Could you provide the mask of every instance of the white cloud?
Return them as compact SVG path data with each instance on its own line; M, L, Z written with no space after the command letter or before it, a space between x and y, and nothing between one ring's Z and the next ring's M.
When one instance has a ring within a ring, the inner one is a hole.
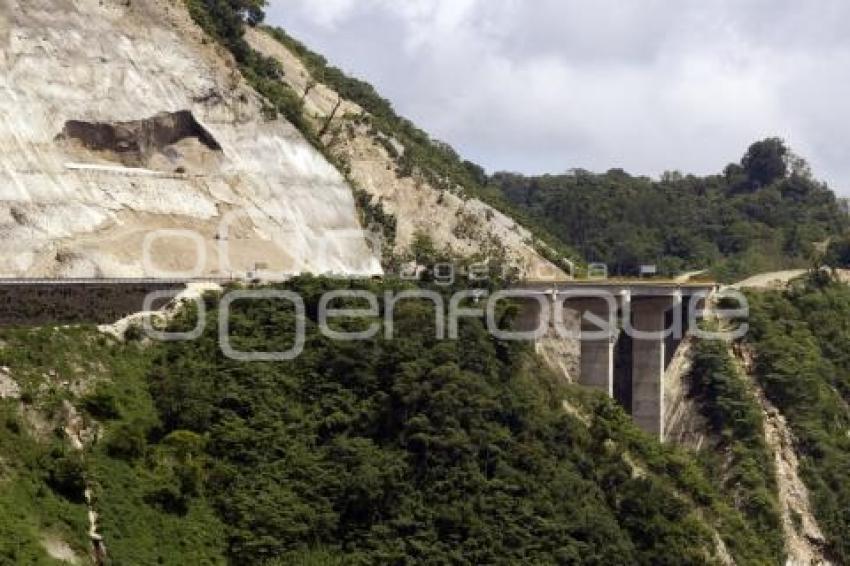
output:
M302 2L299 7L306 19L316 25L329 30L335 30L339 23L343 21L351 15L353 11L358 5L357 0L322 0L317 2ZM284 4L284 2L273 2L272 11L276 8L278 4Z
M454 144L462 153L491 169L510 169L528 172L559 172L575 166L599 170L620 166L634 173L655 175L668 168L708 174L739 158L750 142L768 135L783 135L836 190L850 192L850 161L845 158L844 134L850 127L850 37L842 29L850 14L850 4L837 0L804 3L798 0L721 0L709 3L695 0L648 0L641 2L606 0L272 0L269 17L343 68L372 82L399 110L435 136Z

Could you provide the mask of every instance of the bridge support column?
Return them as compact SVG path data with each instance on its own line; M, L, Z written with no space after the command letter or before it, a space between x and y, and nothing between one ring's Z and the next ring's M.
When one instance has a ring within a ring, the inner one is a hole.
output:
M674 306L675 297L656 297L631 301L631 310L632 328L639 332L655 334L654 336L632 335L632 415L635 422L641 429L655 436L662 441L664 437L664 383L666 339L664 335L666 314L670 308Z
M613 398L614 370L614 345L617 329L608 327L608 322L611 315L610 306L604 299L583 298L571 300L567 303L568 308L578 311L580 319L580 356L579 384L601 390ZM592 319L605 321L604 325Z

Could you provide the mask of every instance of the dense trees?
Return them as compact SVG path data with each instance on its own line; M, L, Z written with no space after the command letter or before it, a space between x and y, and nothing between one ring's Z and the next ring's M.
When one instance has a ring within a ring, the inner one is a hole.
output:
M398 305L395 341L380 336L356 344L328 340L315 328L318 297L332 287L398 291L398 282L338 282L303 277L285 285L307 300L307 347L302 357L287 363L242 363L223 357L218 342L216 297L209 296L206 332L198 341L148 345L116 344L91 329L4 330L0 335L0 365L12 366L23 390L22 401L0 399L0 560L33 563L46 560L41 535L53 532L84 556L88 528L83 492L89 486L114 563L223 563L313 564L500 563L703 564L717 561L717 535L739 563L776 563L782 554L772 473L754 403L724 345L710 342L697 348L691 383L720 442L718 459L704 454L704 461L644 436L610 399L561 384L538 363L528 345L500 342L489 335L479 320L464 320L459 341L434 339L432 306L413 301ZM802 262L813 244L845 227L830 192L806 176L779 139L760 141L722 175L700 179L671 172L656 183L615 169L601 176L583 172L529 179L501 173L487 189L485 173L395 115L367 84L343 76L318 59L313 64L334 87L373 111L379 127L406 141L410 166L429 171L449 188L455 183L492 199L507 198L570 244L628 274L642 262L657 260L666 272L711 264L726 275L777 264L784 255ZM798 438L805 477L836 560L850 560L848 404L850 400L850 291L821 277L788 292L753 296L753 333L747 338L757 353L756 371L770 397L788 416ZM277 81L277 65L246 48L241 26L262 20L262 0L190 0L193 12L209 32L232 49L247 76L279 111L301 116L297 98ZM287 348L296 316L289 308L269 302L245 302L232 313L233 340L241 349L274 350ZM53 418L65 401L74 402L90 425L95 418L106 430L85 453L70 450L61 430L31 431L39 411ZM847 243L836 239L827 256L835 266L847 263ZM423 260L439 253L422 235L411 250ZM372 221L395 227L377 204L366 211ZM186 310L173 325L191 324L194 313ZM514 311L507 307L498 314L509 325Z
M721 488L742 512L772 554L774 563L781 563L784 550L773 457L767 446L764 435L764 427L758 402L746 384L726 342L714 340L696 341L690 377L690 394L697 399L717 444L711 448L700 452L700 457L713 477L721 480Z
M788 172L788 160L790 156L790 152L784 141L779 138L767 138L767 139L753 143L748 149L742 160L741 165L749 180L755 187L766 186L787 176Z
M768 397L785 415L795 434L803 478L810 491L817 519L828 539L830 552L837 563L847 563L850 559L850 485L847 480L850 475L850 413L850 300L850 287L833 282L822 274L813 274L808 280L788 291L754 294L750 297L752 329L746 339L756 351L756 371Z
M749 524L730 509L693 460L638 433L627 416L608 399L566 388L538 365L526 344L502 343L490 337L479 319L462 322L459 341L435 340L433 308L428 302L406 301L397 305L394 341L381 334L365 342L346 343L327 340L314 327L319 295L330 288L368 288L381 296L384 290L398 290L397 283L344 283L305 278L286 286L306 298L308 336L304 355L289 363L240 363L223 357L217 346L217 313L212 302L206 334L197 342L164 344L151 372L151 388L162 424L152 438L189 436L204 467L198 492L213 505L226 528L227 554L235 562L325 563L334 559L350 563L575 563L703 564L716 554L712 530L717 528L735 554L743 558L774 556ZM295 321L287 307L258 301L242 303L232 315L235 342L240 348L282 349ZM585 421L562 409L565 397L587 414ZM507 324L514 311L505 308L500 317Z
M759 475L747 476L752 445L740 451L742 465L732 488L715 482L693 456L645 437L616 403L596 393L563 385L538 363L529 344L500 342L487 333L482 320L462 320L459 340L436 340L431 303L409 300L397 304L394 341L379 335L365 342L333 342L316 331L317 304L323 291L341 288L369 289L378 295L403 288L396 282L347 282L302 278L285 285L305 298L307 335L305 352L295 361L246 363L223 357L217 340L217 297L207 296L207 330L198 341L149 345L117 344L88 329L1 332L0 364L10 366L26 388L32 407L47 410L66 398L100 422L106 432L82 457L62 447L59 437L40 447L11 403L0 402L0 448L4 457L0 517L0 552L22 559L41 555L38 526L62 533L85 553L85 507L78 502L83 479L93 490L102 533L115 563L355 564L392 563L568 563L703 564L716 562L718 534L739 563L774 563L778 554ZM248 301L235 303L231 323L234 346L247 351L289 348L295 313L283 303ZM721 411L718 422L740 444L757 438L744 406L736 402L725 362L708 351L700 363L702 391ZM92 378L83 395L45 385L44 379L66 380L76 372ZM195 325L190 309L173 322L174 330ZM506 303L497 315L508 326L517 312ZM350 331L362 322L340 320ZM42 506L56 517L40 516Z
M254 54L243 38L245 21L260 22L264 16L262 9L265 4L265 0L187 0L187 5L193 17L204 27L206 31L221 41L229 48L240 63L246 63Z
M828 266L835 268L850 268L850 237L843 236L830 241L823 259L823 263Z
M258 25L264 20L265 16L263 9L268 4L267 0L230 0L236 11L251 25Z
M739 165L728 166L724 175L700 177L667 174L659 181L630 176L617 169L598 175L579 170L563 175L530 177L500 172L492 177L492 183L506 198L590 261L606 262L613 273L634 274L641 263L656 263L664 274L689 269L712 268L717 276L727 280L744 274L793 266L808 266L816 244L847 229L847 218L838 208L834 195L826 186L812 180L800 163L789 173L790 153L780 139L769 139L752 145Z

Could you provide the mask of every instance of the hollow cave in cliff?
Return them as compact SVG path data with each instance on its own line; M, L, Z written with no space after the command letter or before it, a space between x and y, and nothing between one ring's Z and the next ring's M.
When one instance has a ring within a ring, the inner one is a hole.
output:
M96 154L111 161L116 161L127 167L152 167L160 170L164 163L171 164L175 170L185 169L186 162L192 162L209 153L220 154L222 149L217 140L196 119L190 111L183 110L175 112L163 112L146 119L118 122L95 122L72 120L66 122L62 131L57 137L57 141L70 144Z

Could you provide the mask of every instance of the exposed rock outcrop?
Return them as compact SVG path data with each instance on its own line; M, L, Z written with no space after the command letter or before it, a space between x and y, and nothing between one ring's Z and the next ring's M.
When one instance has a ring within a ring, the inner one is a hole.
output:
M4 367L0 367L0 399L16 399L20 398L20 387L12 376L8 367L2 366Z
M190 148L195 155L208 158L198 160L195 170L202 174L215 169L222 156L222 148L215 139L195 118L191 112L183 110L175 112L163 112L149 118L125 122L103 123L68 120L56 141L65 142L70 152L76 146L84 156L96 159L100 157L128 167L151 167L158 163L165 165L166 172L186 173L187 157Z
M41 542L43 547L49 556L55 560L66 564L77 565L82 562L67 542L56 536L45 536Z
M812 511L808 490L800 477L798 460L793 433L784 416L770 401L752 371L754 355L746 345L741 345L735 348L735 354L761 407L764 420L765 439L774 456L779 503L781 507L782 525L788 558L787 562L788 566L811 566L832 564L825 556L826 541Z
M550 369L569 383L578 383L581 345L579 338L581 313L576 310L565 307L563 311L563 332L559 333L556 328L555 321L551 319L547 333L535 342L535 349L537 353Z
M237 273L252 270L261 262L273 271L360 274L379 273L380 265L361 234L353 196L342 175L285 120L266 118L260 97L245 84L229 56L208 41L190 19L182 3L157 0L0 0L0 241L0 276L125 276L158 275L162 272ZM167 228L151 245L152 266L142 261L146 236ZM221 224L228 216L232 220L229 232Z
M664 426L665 440L697 451L705 447L706 441L713 441L707 421L703 415L699 403L691 394L690 390L689 377L692 366L692 351L694 338L689 334L679 345L665 372L664 381L664 390L665 422Z
M395 251L403 253L408 249L417 233L427 233L439 248L448 248L460 255L505 253L510 264L519 268L526 277L539 279L564 278L565 274L536 251L531 233L505 215L479 200L434 187L427 180L416 175L401 175L396 159L390 152L400 155L406 150L398 141L376 131L360 118L368 115L364 109L340 95L311 75L302 62L282 44L262 30L249 30L247 38L255 49L280 61L284 69L283 80L303 97L305 114L319 132L325 147L350 168L350 177L390 214L396 218Z

